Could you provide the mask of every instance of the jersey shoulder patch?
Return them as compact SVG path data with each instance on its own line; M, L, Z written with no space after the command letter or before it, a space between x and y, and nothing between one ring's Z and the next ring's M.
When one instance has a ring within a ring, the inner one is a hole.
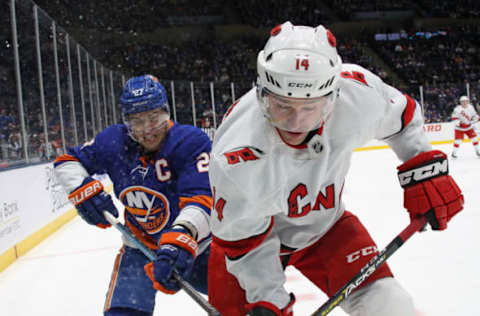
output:
M254 161L259 159L265 154L261 149L253 147L242 147L240 148L236 148L223 153L223 157L227 160L225 161L230 165L234 165L251 161Z

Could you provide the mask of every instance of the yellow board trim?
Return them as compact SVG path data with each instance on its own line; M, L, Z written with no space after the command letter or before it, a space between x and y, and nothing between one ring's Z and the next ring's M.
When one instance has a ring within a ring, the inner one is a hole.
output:
M3 252L5 253L0 254L0 272L4 270L5 269L17 259L16 250L16 249L17 248L13 247Z
M380 145L376 146L369 146L365 147L357 148L354 150L355 152L362 151L374 150L383 149L387 149L390 147L387 145ZM450 143L454 143L454 140L445 140L441 141L431 141L430 143L433 145L446 144ZM470 139L463 139L463 142L470 142Z
M19 257L25 254L56 231L65 224L67 223L77 215L76 209L71 209L60 216L39 230L34 233L30 235L25 239L21 241L16 245L17 253L18 257Z
M5 269L17 259L22 255L23 255L40 243L77 215L76 209L74 208L61 215L57 218L42 228L30 235L20 242L0 255L0 273Z
M0 273L4 270L14 262L21 256L25 254L30 250L40 243L55 232L64 225L73 219L77 214L76 208L73 208L61 215L45 226L37 231L33 233L15 245L4 252L0 254ZM113 185L111 184L104 188L106 192L111 192L113 189Z

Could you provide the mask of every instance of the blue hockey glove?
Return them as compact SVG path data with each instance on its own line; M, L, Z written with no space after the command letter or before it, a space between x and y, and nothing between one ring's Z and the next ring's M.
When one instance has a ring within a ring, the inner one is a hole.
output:
M180 288L176 280L171 277L175 269L183 279L188 278L192 270L195 258L197 257L198 245L194 238L189 233L186 229L181 226L174 226L163 233L159 242L159 247L156 260L147 264L144 268L147 275L152 281L154 288L168 294L175 294Z
M111 198L111 196L104 191L102 183L98 180L94 179L91 176L84 179L81 185L69 194L68 198L75 206L79 214L88 224L95 225L101 228L106 228L111 226L105 218L102 211L107 211L116 217L118 217L118 212Z

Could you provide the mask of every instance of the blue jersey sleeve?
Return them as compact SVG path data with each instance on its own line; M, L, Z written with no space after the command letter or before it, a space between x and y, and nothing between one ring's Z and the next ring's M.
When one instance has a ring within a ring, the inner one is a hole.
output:
M209 138L204 132L197 128L191 127L186 127L181 138L174 152L174 156L172 160L178 177L177 184L177 189L180 202L180 209L192 204L203 208L209 215L212 202L212 196L209 182L208 171L211 147L211 142Z
M107 173L108 167L112 165L112 159L117 156L119 149L123 147L127 137L126 128L122 125L114 125L109 127L97 134L97 135L94 139L82 145L68 149L68 154L74 157L79 161L89 174L96 174Z

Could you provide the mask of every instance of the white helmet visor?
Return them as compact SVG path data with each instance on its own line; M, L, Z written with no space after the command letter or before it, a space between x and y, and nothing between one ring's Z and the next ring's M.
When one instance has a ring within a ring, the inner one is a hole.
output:
M274 126L282 130L297 133L302 133L311 131L320 127L328 118L333 109L335 95L334 91L324 96L312 98L294 98L281 96L272 92L265 88L257 90L257 94L258 100L264 111L271 122Z

